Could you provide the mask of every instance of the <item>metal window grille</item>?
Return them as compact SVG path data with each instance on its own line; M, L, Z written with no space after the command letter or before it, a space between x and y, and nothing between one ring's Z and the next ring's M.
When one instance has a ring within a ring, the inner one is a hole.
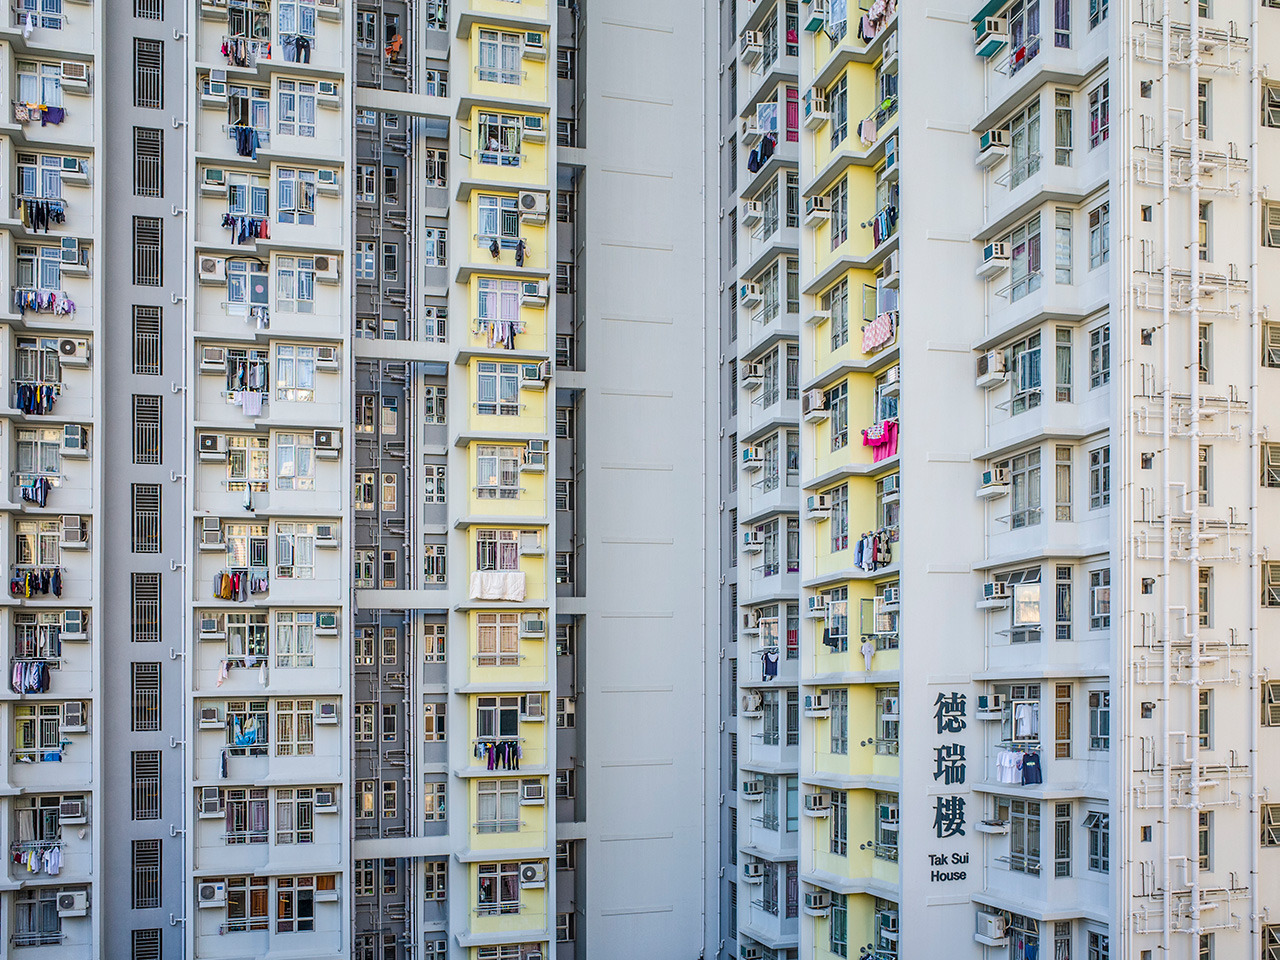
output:
M133 309L133 372L138 375L152 375L157 376L161 374L161 325L162 313L159 307L135 305Z
M133 845L133 906L136 909L159 907L161 840L134 840Z
M134 284L144 286L157 286L161 285L162 263L162 254L161 247L163 230L161 218L145 217L133 217L134 266Z
M132 573L132 639L136 642L159 642L160 598L160 575L155 573Z
M136 732L158 731L160 727L160 664L156 662L133 662L132 667L132 730Z
M134 14L136 18L143 19L159 20L163 19L164 4L162 0L135 0L134 7ZM157 945L158 943L158 930L157 932ZM137 959L135 948L135 960Z
M134 429L133 436L133 463L138 464L159 464L161 460L161 445L160 430L162 398L158 396L142 395L133 395L133 406Z
M132 960L160 960L161 935L159 928L149 928L132 930Z
M137 127L133 127L135 153L134 176L134 195L145 197L163 197L163 134L160 129Z
M164 46L163 41L134 38L135 71L134 78L134 101L136 107L163 109L163 74Z
M132 540L133 553L160 553L160 531L161 493L159 484L133 484L132 489L133 523Z
M132 756L132 819L136 821L158 819L160 815L160 796L159 792L161 757L159 751L133 751Z

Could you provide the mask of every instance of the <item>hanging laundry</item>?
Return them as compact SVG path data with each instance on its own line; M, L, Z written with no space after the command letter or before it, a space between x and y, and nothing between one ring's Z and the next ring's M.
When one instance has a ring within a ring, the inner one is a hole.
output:
M259 133L254 127L245 125L236 125L231 127L231 135L234 140L237 154L241 156L256 159L258 149L260 145Z
M878 462L897 454L898 434L898 421L893 419L881 421L862 431L864 445L872 448L873 462Z
M59 125L65 120L66 113L64 108L55 106L45 106L42 111L41 122L41 126L54 125Z
M766 681L776 678L778 671L779 654L776 648L769 648L762 652L762 679Z
M873 320L862 328L862 351L867 354L878 349L891 342L894 337L897 315L891 311L880 314Z

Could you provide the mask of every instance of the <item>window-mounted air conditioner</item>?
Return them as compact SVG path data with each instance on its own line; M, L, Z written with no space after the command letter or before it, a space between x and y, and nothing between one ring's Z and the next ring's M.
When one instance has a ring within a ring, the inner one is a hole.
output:
M977 358L975 383L979 388L989 389L1007 381L1007 366L1004 352L998 350L986 352Z
M316 724L335 725L339 722L337 703L332 701L322 701L317 704Z
M337 628L337 615L336 611L321 611L316 613L315 628L315 634L318 636L336 636L338 631Z
M760 201L750 200L744 200L742 203L741 214L742 224L749 226L757 223L763 218L763 205Z
M522 57L529 60L542 61L547 60L547 48L544 35L538 31L525 31L522 47Z
M988 169L1008 154L1011 143L1010 131L1001 127L983 132L979 138L979 152L977 161L978 165Z
M996 275L1009 267L1011 255L1009 243L1001 241L994 241L985 245L983 252L982 262L977 272L979 277L986 279Z
M65 641L83 640L88 639L88 610L77 608L64 610L62 617L62 626L58 639Z
M59 803L59 823L64 826L69 825L85 824L87 820L87 807L84 799L65 799Z
M225 549L221 518L207 516L201 518L201 522L199 546L200 550L207 550L220 551Z
M544 308L547 304L549 293L549 285L547 280L524 281L521 288L520 302L522 306L527 306L537 308Z
M201 729L220 729L224 727L220 708L217 706L208 706L200 708L200 716L199 725Z
M815 422L826 419L829 415L827 404L827 398L825 392L820 389L812 389L804 393L801 399L802 415L807 422Z
M80 157L64 156L61 160L60 179L63 184L82 185L88 185L87 165Z
M990 601L1007 599L1009 595L1008 583L1003 580L994 580L983 583L983 600Z
M750 307L758 305L762 303L763 297L761 288L759 284L752 282L745 281L740 284L739 291L739 304L745 307Z
M65 91L75 93L87 93L89 89L89 67L87 63L80 61L62 61L60 65L60 86Z
M1007 44L1009 39L1008 22L1006 18L998 17L986 17L979 23L975 24L975 53L985 59L989 59Z

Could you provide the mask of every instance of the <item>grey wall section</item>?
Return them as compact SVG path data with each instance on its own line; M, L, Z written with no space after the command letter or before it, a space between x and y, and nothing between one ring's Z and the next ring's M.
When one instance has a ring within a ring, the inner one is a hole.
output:
M162 957L183 957L183 928L169 920L183 917L187 874L182 829L191 798L184 787L183 753L169 744L184 739L184 662L169 655L186 649L181 573L169 565L183 560L187 523L184 451L191 440L185 432L184 394L172 387L184 385L185 302L173 303L171 295L183 296L189 261L185 248L185 220L172 211L186 207L184 132L173 124L186 116L187 43L173 39L186 30L186 4L164 3L164 20L131 17L133 4L117 0L103 16L103 68L94 86L103 103L101 151L93 173L97 201L112 210L104 219L98 263L101 279L101 332L93 361L101 372L103 393L99 435L91 438L91 453L101 464L102 523L94 535L102 563L101 622L93 633L102 643L102 709L97 728L103 743L104 786L93 829L101 831L104 847L99 901L93 908L101 923L100 957L131 957L133 929L160 929ZM132 100L135 37L164 41L164 109L135 108ZM159 484L162 493L160 554L135 555L131 551L131 484ZM159 217L164 225L162 287L133 286L133 216ZM133 643L130 574L135 571L161 574L161 619L159 643ZM132 463L132 397L136 394L162 397L161 464L143 466ZM164 189L161 198L134 197L134 126L161 130L163 138ZM159 731L131 732L131 663L160 663L161 711ZM162 360L160 376L133 374L133 305L160 307L162 314ZM133 751L159 751L161 757L160 820L132 821ZM160 900L157 908L134 910L132 900L132 845L135 840L161 840Z
M639 5L599 1L585 5L590 63L582 129L588 133L585 184L586 315L585 460L586 515L591 518L582 553L590 601L586 615L587 695L592 714L586 733L587 875L595 880L587 907L585 956L697 958L704 947L703 910L715 911L713 877L704 877L704 843L714 843L703 804L705 769L717 766L713 735L706 725L705 704L718 668L707 655L705 595L715 560L708 558L704 489L708 425L706 317L704 210L704 28L687 6L668 0Z

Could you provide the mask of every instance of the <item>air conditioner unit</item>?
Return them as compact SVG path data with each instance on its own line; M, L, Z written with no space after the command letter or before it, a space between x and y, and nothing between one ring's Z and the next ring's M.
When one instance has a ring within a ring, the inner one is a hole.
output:
M996 350L985 353L977 358L975 383L978 387L989 389L1007 381L1007 371L1005 355L1003 351Z
M209 908L220 908L226 906L226 890L224 882L206 882L197 884L197 906L202 909Z
M764 792L764 779L749 779L743 781L740 792L746 799L762 799Z
M519 553L523 556L538 556L545 554L541 533L537 531L521 531L519 535Z
M995 720L1002 719L1005 702L1003 694L978 695L976 715L979 719L991 719Z
M760 469L763 462L760 448L753 445L744 445L741 450L740 463L745 470L752 471Z
M989 59L1008 43L1008 24L1007 19L999 17L986 17L979 23L975 25L975 53L985 59Z
M802 394L802 415L807 422L815 422L827 419L829 415L827 407L827 398L825 392L820 389L812 389Z
M342 184L337 171L332 169L321 169L316 171L316 188L317 192L324 195L335 196L340 195Z
M317 457L335 459L339 456L341 449L341 432L334 430L328 429L314 430L313 443Z
M824 717L829 715L831 709L829 696L822 694L816 694L814 695L806 695L804 699L804 711L806 716L815 717Z
M199 366L201 372L222 374L226 373L226 353L225 348L218 346L206 346L201 347L200 361Z
M547 50L544 35L537 31L525 31L522 49L522 56L527 59L539 61L544 61L547 57Z
M200 9L202 17L210 19L214 19L218 18L227 19L227 12L228 0L200 0Z
M552 366L549 360L521 364L521 377L520 384L522 388L539 390L544 389L552 374Z
M894 502L899 499L901 490L900 478L900 474L891 474L883 479L881 487L881 496L882 502L887 503Z
M813 130L818 128L828 121L830 117L829 106L826 97L811 91L807 93L804 101L803 120L804 126L808 129Z
M63 703L60 727L62 732L87 732L87 721L85 703L81 701L69 701Z
M742 365L741 372L741 377L743 385L749 389L753 389L763 384L764 376L764 364L759 362L747 362Z
M64 91L75 93L80 92L88 93L89 87L89 67L87 63L79 61L62 61L60 67L60 85Z
M204 819L222 818L224 806L221 790L215 786L201 787L198 804L199 818Z
M78 515L60 515L61 528L60 547L72 549L81 549L87 546L88 540L88 530L83 518Z
M313 806L316 811L334 811L337 807L335 790L317 790L314 795Z
M542 638L546 636L546 620L540 615L522 617L520 621L519 632L520 636L526 638Z
M320 106L332 109L340 109L341 103L339 86L336 81L322 80L316 82L316 102Z
M545 280L535 280L522 283L520 301L521 305L539 308L546 307L549 294L549 283Z
M1009 595L1008 583L1003 580L994 580L983 583L983 599L989 601L1007 599Z
M984 132L980 136L977 164L984 168L988 168L996 164L999 160L1008 155L1011 144L1010 130L998 128Z
M522 695L520 705L520 719L525 721L538 722L546 721L543 693L531 693Z
M59 805L59 824L66 825L86 824L87 820L87 811L86 802L82 799L67 799L61 801Z
M804 807L806 811L812 813L825 812L831 810L831 793L826 791L821 791L804 795Z
M899 805L895 802L885 802L879 804L877 812L879 823L881 828L896 831L899 824Z
M200 709L200 716L199 725L201 729L222 729L224 725L221 714L221 709L217 706L207 706Z
M70 338L63 338L58 341L60 363L66 366L88 366L90 357L89 343L88 339Z
M741 712L748 716L757 715L762 712L763 702L763 698L759 692L754 691L743 694L741 702Z
M87 627L88 619L87 610L74 608L63 611L62 622L59 639L63 641L74 640L83 640L88 638L88 631Z
M533 472L541 472L546 470L546 440L529 440L527 442L521 465L521 470Z
M756 118L742 118L740 138L744 144L750 146L755 144L762 139L763 133Z
M763 548L764 542L761 534L757 529L748 528L743 530L742 535L742 550L747 553L755 553L760 552Z
M762 302L763 297L761 288L759 284L751 282L742 282L739 288L739 301L742 306L746 307L750 307L758 305Z
M1007 487L1010 482L1010 475L1008 467L994 467L983 472L981 476L981 488L984 490Z
M331 19L336 20L341 18L342 13L341 0L316 0L316 12L318 16L324 19Z
M987 945L995 946L999 945L1006 939L1007 931L1005 918L1003 914L978 910L976 920L975 939Z
M209 107L227 109L228 87L225 69L211 69L207 80L201 82L201 105Z
M761 32L750 30L742 32L740 39L739 54L741 60L745 63L753 63L762 57L763 47L763 38Z
M831 214L830 199L826 194L814 194L805 199L805 224L811 226L820 221L830 219Z
M61 251L60 270L64 275L81 276L87 276L89 271L88 256L88 250L81 247L79 239L72 237L62 237L61 242Z
M317 370L334 371L338 369L339 365L339 360L337 348L333 346L319 346L315 348L315 358Z
M807 607L808 613L812 616L825 616L827 609L827 596L824 594L813 594L808 597L807 602Z
M223 532L223 521L218 517L200 517L200 550L219 550L224 549Z
M520 804L525 805L543 805L546 801L546 793L543 781L537 780L527 780L522 782Z
M331 523L321 523L316 525L316 530L315 543L318 548L333 548L339 546L339 529L337 524Z
M226 439L224 435L211 433L198 433L198 454L200 459L205 461L225 460L227 452Z
M881 910L877 916L880 935L895 934L898 932L898 912L895 910Z
M198 278L200 283L208 285L223 285L227 283L225 259L211 256L200 256Z
M203 641L208 640L224 640L226 636L224 624L221 616L209 615L200 616L199 625L199 639Z
M314 635L321 636L337 636L337 615L336 611L321 611L316 614Z
M521 888L541 888L546 886L546 864L539 862L521 863L519 871L519 879Z
M893 586L884 588L883 593L876 598L881 608L885 610L897 609L900 605L900 587Z
M823 29L826 25L829 14L829 0L808 0L807 7L807 13L803 15L803 24L806 32L817 32Z
M315 282L337 285L339 278L338 257L330 255L318 255L313 258Z
M88 456L88 428L77 424L65 424L63 430L62 456L82 458Z
M337 703L332 701L323 701L318 703L318 707L316 720L317 724L334 725L339 722Z
M1000 241L993 241L984 246L982 262L977 272L978 276L985 279L994 276L1008 268L1010 261L1010 247L1008 243Z
M763 865L762 861L752 860L742 864L742 875L744 879L749 881L763 879ZM745 955L745 950L750 948L744 947L744 957ZM757 948L757 956L760 956Z
M764 955L762 946L756 945L748 945L741 948L739 954L741 960L763 960ZM756 877L762 877L762 874L757 874Z
M532 225L541 225L547 222L549 201L546 193L526 191L519 193L517 205L522 223L528 223Z
M808 496L807 503L807 513L810 519L819 520L825 520L830 516L831 510L830 501L828 495L822 494L816 494Z
M748 200L743 200L742 205L741 220L744 225L752 225L759 222L762 218L763 214L763 205L760 201Z
M88 914L88 894L86 890L76 890L74 891L60 891L57 896L57 914L60 918L83 917Z
M895 696L891 697L885 697L882 702L882 719L889 720L895 720L899 719L899 698Z
M821 914L825 915L830 909L831 905L830 893L824 890L822 891L810 891L805 893L804 898L804 907L805 911L811 914Z
M534 143L544 143L547 138L547 131L544 117L540 115L528 115L523 117L523 136L526 141Z

